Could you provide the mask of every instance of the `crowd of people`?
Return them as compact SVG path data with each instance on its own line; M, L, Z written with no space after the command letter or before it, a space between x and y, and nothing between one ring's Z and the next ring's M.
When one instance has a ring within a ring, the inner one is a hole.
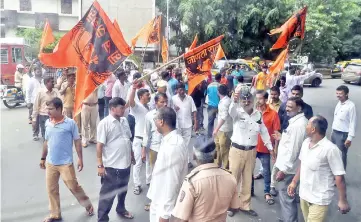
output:
M44 221L49 222L61 219L59 188L58 181L60 177L89 215L93 215L95 210L87 195L77 181L72 151L74 144L78 157L77 168L80 172L83 167L82 149L96 143L98 174L101 178L98 209L98 222L109 221L108 216L116 196L118 200L116 211L118 215L130 219L135 218L125 207L129 178L133 177L133 194L138 195L149 185L147 196L149 203L143 208L150 212L150 221L168 221L173 217L181 221L225 221L227 216L232 216L239 211L251 216L258 216L251 204L251 198L254 194L253 181L264 178L264 199L269 206L275 203L274 197L279 195L281 208L280 220L287 222L299 221L297 204L299 200L305 221L325 221L327 211L337 186L339 198L338 207L342 214L351 210L346 197L345 172L347 161L347 152L355 135L356 121L356 107L349 97L349 89L342 84L335 90L339 101L335 109L331 140L327 139L328 122L323 116L313 114L312 107L303 101L302 81L313 72L282 76L274 86L269 86L267 66L261 66L262 71L253 79L251 87L245 84L241 65L231 69L223 69L211 79L205 79L191 94L187 94L187 81L182 75L182 69L169 68L161 72L159 76L150 80L154 85L149 85L136 70L117 70L87 98L83 101L81 115L73 116L76 72L65 68L55 84L53 77L43 76L41 68L35 68L26 88L26 98L30 121L33 127L33 139L39 141L39 131L44 141L40 167L46 170L46 181L51 213ZM253 175L257 157L261 163L259 174ZM206 106L208 115L207 127L203 125L203 111ZM141 167L145 165L145 184L141 179ZM194 146L189 146L193 135L197 138Z

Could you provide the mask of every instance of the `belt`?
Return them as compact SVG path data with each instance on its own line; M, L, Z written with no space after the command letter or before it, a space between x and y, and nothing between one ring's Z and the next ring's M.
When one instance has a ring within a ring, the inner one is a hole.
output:
M332 129L334 130L332 131L336 131L334 132L339 133L348 134L348 132L344 132Z
M234 143L230 144L235 148L236 148L240 150L248 151L253 149L256 147L254 146L245 146Z
M83 105L92 106L94 106L98 104L99 103L87 103L83 102Z
M136 136L135 137L135 138L140 139L142 140L143 138L144 137Z

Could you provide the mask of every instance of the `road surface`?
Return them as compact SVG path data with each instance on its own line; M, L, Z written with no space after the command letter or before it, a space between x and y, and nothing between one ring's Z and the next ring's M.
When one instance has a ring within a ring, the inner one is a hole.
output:
M1 105L1 214L3 222L40 222L48 213L48 202L45 184L45 172L38 167L41 154L41 142L32 141L31 126L27 124L27 108L21 107L10 110ZM337 212L337 194L329 209L327 222L356 222L361 221L360 201L361 193L361 175L360 171L361 153L359 146L361 142L361 129L358 123L356 135L348 154L347 183L347 196L352 209L348 215L342 215ZM335 90L337 86L343 83L340 79L328 79L318 88L305 88L304 100L313 107L314 113L324 115L329 120L329 130L332 123L334 108L337 102L335 95ZM95 146L91 145L83 151L84 159L84 170L77 174L79 182L91 199L96 209L100 190L100 180L97 174L96 153ZM279 200L276 196L276 204L270 207L265 203L263 195L263 180L257 180L255 184L255 197L251 199L253 208L260 216L256 218L251 218L240 213L236 214L233 218L227 218L228 222L254 221L276 222L280 212ZM96 221L96 215L90 218L85 215L85 211L78 203L62 182L60 182L60 191L63 221L70 222ZM146 201L144 190L140 196L133 195L132 191L133 185L131 180L129 184L129 190L126 201L127 209L135 215L134 222L148 222L148 213L142 209ZM361 119L361 86L350 85L350 97L356 104L359 123ZM114 206L110 215L111 221L126 221L116 216Z

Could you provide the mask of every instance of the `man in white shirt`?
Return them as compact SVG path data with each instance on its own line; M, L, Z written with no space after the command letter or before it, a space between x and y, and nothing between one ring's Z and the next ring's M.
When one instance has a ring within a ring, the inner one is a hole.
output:
M347 153L348 149L351 145L352 140L355 136L357 117L355 104L349 100L348 96L349 92L349 87L342 85L336 89L336 95L339 100L338 104L336 106L334 113L334 118L333 122L332 127L331 141L341 150L342 154L342 160L344 165L345 171L347 166Z
M168 108L169 107L172 107L171 102L171 96L167 90L168 86L168 84L167 82L163 80L159 80L156 85L157 89L157 92L152 94L151 97L149 104L149 107L151 110L156 108L155 101L155 97L157 93L162 93L166 94L169 99L167 103Z
M232 123L232 119L229 114L228 110L232 100L228 96L228 89L226 85L219 85L218 88L218 94L220 98L220 101L218 105L218 123L215 128L213 132L213 137L215 142L217 153L217 162L218 166L227 169L229 168L229 151L231 143L231 139L233 128Z
M141 156L143 137L144 137L145 117L149 110L148 104L150 99L150 92L146 89L138 89L138 81L134 80L131 93L129 95L129 104L131 112L134 117L135 121L135 125L133 145L133 150L136 163L133 169L133 173L134 189L133 194L138 195L142 192L141 186L140 173L142 165L142 160ZM146 161L146 184L150 183L151 176L151 172L149 160L148 158ZM135 96L137 90L137 95L139 102L135 102Z
M163 137L159 150L152 176L152 180L150 186L147 196L152 201L150 211L150 222L169 222L173 210L175 206L179 191L183 181L187 173L188 150L181 136L176 132L176 114L174 110L168 107L164 107L158 110L157 115L154 120L158 130Z
M286 73L286 84L289 89L291 89L296 85L303 85L303 81L308 78L314 74L315 74L315 71L305 73L305 71L303 70L292 70L292 69ZM292 76L290 73L290 71L295 73Z
M131 84L128 82L127 77L125 71L121 70L120 71L116 73L118 78L115 83L112 89L112 98L118 97L123 99L124 100L128 99L127 98L127 94Z
M41 68L34 67L34 76L29 79L26 89L26 94L27 96L25 98L26 103L29 110L29 123L32 124L32 117L33 107L38 90L44 86L42 83L42 75ZM33 132L33 136L34 138L38 137L39 131L39 124L37 121L36 126Z
M154 118L155 118L159 109L167 106L168 98L166 94L164 93L157 93L154 98L155 102L155 109L150 110L146 115L145 118L145 131L142 144L142 160L144 163L147 159L150 163L151 171L155 168L154 167L161 142L163 136L159 133L155 124ZM147 211L149 211L150 204L146 204L145 209Z
M117 195L118 203L116 209L117 214L128 219L132 219L133 215L126 210L125 206L125 202L130 174L131 163L135 163L134 157L131 148L131 132L127 120L124 116L126 102L121 98L117 97L109 101L110 114L100 121L97 130L97 152L98 174L101 178L101 187L99 196L98 215L98 222L108 222L109 218L108 215L112 207L114 199Z
M339 197L338 207L340 212L343 214L349 213L350 209L346 195L346 186L344 178L345 172L342 161L340 150L330 141L325 136L327 131L328 123L324 117L317 115L309 120L306 130L308 138L303 142L299 158L301 164L298 168L297 172L291 183L288 187L288 194L294 197L298 182L300 180L299 194L301 199L300 203L305 222L306 221L326 221L326 218L328 207L332 201L333 196L335 192L333 187L336 185L338 189Z
M185 93L185 86L182 82L177 85L177 94L172 97L172 103L175 110L177 114L177 126L179 134L182 136L186 146L189 150L188 164L189 168L193 167L192 163L193 157L193 151L192 147L189 147L189 143L191 138L192 130L192 114L194 121L194 131L197 131L198 126L196 115L197 110L193 98Z
M279 193L281 206L282 218L284 222L298 222L298 213L296 198L288 195L287 189L293 178L296 173L297 165L297 159L300 153L301 147L306 135L306 126L308 121L303 112L302 111L304 102L300 98L292 97L287 100L286 111L289 118L289 125L282 133L276 132L272 136L277 140L279 140L278 153L275 165L278 171L276 177L276 181L278 181L280 186Z
M233 100L229 108L229 114L233 121L233 133L231 139L232 142L229 154L229 168L232 173L241 187L241 193L235 197L232 201L232 206L239 206L235 209L230 209L227 214L232 217L238 209L243 212L251 216L255 216L259 215L255 211L251 209L251 193L252 177L255 165L256 157L256 147L258 140L258 136L259 134L268 150L272 151L273 149L268 131L262 120L262 113L259 111L253 108L253 98L249 88L240 86L236 88ZM239 189L235 190L238 194Z

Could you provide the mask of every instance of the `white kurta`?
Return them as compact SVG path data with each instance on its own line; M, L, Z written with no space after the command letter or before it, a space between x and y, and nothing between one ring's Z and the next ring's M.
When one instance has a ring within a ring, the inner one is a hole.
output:
M176 202L182 183L188 171L188 148L184 145L182 137L178 135L176 130L173 131L164 136L162 143L161 143L152 176L152 180L150 186L147 196L152 202L152 208L156 212L151 212L151 222L152 222L152 214L154 214L165 219L169 219ZM155 221L159 221L158 217Z

